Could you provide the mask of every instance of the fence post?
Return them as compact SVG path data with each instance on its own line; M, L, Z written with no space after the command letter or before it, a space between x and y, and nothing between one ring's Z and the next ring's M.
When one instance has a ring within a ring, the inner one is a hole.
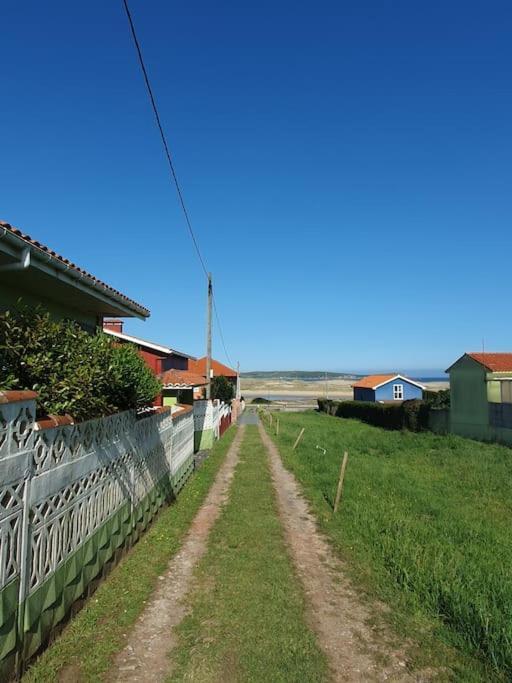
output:
M334 507L334 513L336 513L338 508L342 493L343 482L348 458L348 452L345 450L344 454L341 467L336 496Z
M18 645L15 664L17 678L21 678L24 667L24 627L25 603L28 592L28 583L30 575L31 561L31 546L30 533L31 529L30 520L30 506L31 482L33 475L33 466L31 465L25 479L23 498L23 508L21 520L20 576L19 582L17 625L17 629Z
M279 434L279 419L277 416L276 421L276 436L280 435Z
M305 431L305 428L302 428L300 431L294 444L292 450L295 450L299 443Z

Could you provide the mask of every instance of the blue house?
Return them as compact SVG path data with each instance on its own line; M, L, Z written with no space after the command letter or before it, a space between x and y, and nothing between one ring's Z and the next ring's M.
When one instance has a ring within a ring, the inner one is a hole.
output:
M385 375L371 375L358 380L353 386L353 395L355 401L385 402L402 401L412 399L422 399L424 391L426 387L413 380L398 374L389 374Z

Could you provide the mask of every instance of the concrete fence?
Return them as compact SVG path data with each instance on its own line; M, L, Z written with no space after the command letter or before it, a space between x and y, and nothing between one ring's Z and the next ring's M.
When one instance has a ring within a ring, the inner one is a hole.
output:
M8 678L19 664L28 660L46 640L54 628L69 612L71 607L119 556L124 548L136 540L163 504L179 491L193 470L195 417L191 407L171 414L170 410L138 419L134 411L130 411L78 424L41 429L36 420L36 395L32 392L0 392L0 681Z
M214 441L220 438L229 425L237 420L239 415L244 410L244 402L236 399L229 405L216 400L198 400L194 402L194 451L207 450L212 448Z

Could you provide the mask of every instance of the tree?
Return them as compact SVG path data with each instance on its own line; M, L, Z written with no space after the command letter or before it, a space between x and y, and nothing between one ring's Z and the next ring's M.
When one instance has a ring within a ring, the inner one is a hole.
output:
M211 395L212 399L218 399L223 402L230 403L234 396L234 389L232 384L225 376L219 375L214 377L211 381Z

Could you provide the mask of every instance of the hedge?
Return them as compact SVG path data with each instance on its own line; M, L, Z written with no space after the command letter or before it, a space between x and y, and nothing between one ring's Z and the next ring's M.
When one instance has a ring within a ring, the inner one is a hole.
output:
M428 429L429 404L420 400L408 400L401 403L386 403L355 401L335 401L327 399L318 399L319 410L334 416L348 418L355 418L372 425L392 430L407 429L411 431L420 431Z

